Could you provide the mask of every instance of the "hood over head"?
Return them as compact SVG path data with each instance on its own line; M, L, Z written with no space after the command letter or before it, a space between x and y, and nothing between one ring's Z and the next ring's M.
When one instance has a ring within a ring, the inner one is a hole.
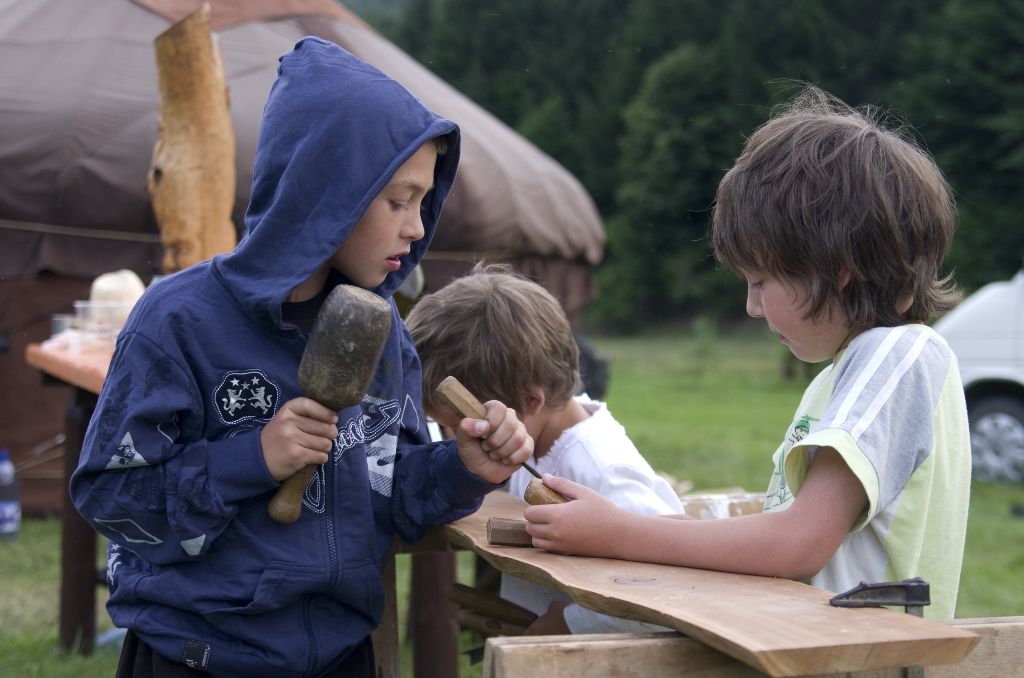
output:
M309 279L348 237L371 202L391 178L395 171L429 140L444 136L446 149L435 165L434 188L424 199L421 213L426 236L412 244L411 252L374 292L386 298L393 294L422 259L435 232L443 205L454 180L459 156L459 131L456 124L431 112L400 84L331 42L307 37L281 58L276 81L272 87L263 114L254 163L254 178L243 238L232 253L216 257L213 264L235 297L255 318L282 326L281 306L295 287ZM328 282L349 282L334 271Z

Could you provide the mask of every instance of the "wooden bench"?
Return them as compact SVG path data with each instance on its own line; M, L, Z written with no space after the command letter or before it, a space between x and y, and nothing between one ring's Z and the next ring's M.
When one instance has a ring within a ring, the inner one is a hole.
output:
M492 638L487 641L484 676L614 676L809 675L896 676L904 665L925 666L927 676L1024 675L1024 618L1017 617L937 623L888 610L835 608L828 605L829 593L797 582L623 561L560 556L529 548L491 546L485 538L488 517L521 518L525 504L499 491L486 498L480 512L434 531L411 551L438 553L455 548L472 550L502 571L563 590L578 602L599 611L660 624L686 635L658 634ZM87 653L92 650L95 632L96 534L68 502L63 515L60 632L61 646ZM66 423L66 468L69 476L76 466L82 438L106 372L109 355L62 352L29 345L25 360L53 379L73 387ZM394 567L385 574L389 599L384 623L375 635L380 676L399 676Z
M561 678L567 676L584 676L591 678L638 676L645 678L689 678L704 677L756 678L765 674L699 641L673 634L611 634L597 635L493 638L487 641L482 678L510 678L524 676L535 678ZM1024 616L987 619L954 620L948 623L958 628L966 629L980 637L979 645L965 658L957 664L930 666L922 671L927 678L976 678L989 676L1010 677L1024 676ZM902 667L846 672L840 674L847 678L902 678L907 674ZM837 675L830 672L807 678L818 678Z
M958 663L980 642L980 636L958 625L945 624L882 608L840 608L829 605L832 593L791 580L606 559L562 556L527 547L492 546L486 540L486 524L489 517L521 518L525 503L504 493L496 492L487 497L480 511L445 528L448 542L474 551L501 571L562 590L575 601L600 612L660 624L688 636L687 647L695 642L770 676L795 676ZM544 641L520 638L489 641L490 663L498 667L497 654L512 656L513 649ZM563 639L561 649L572 655L578 639ZM660 641L680 647L678 641Z

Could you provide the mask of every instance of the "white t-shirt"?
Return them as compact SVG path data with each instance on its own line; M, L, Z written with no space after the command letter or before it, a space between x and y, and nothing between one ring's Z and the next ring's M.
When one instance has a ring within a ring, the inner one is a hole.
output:
M813 585L837 593L851 589L861 582L873 583L920 577L930 584L931 605L924 608L926 618L953 619L965 540L971 475L970 443L964 394L955 357L941 336L925 325L908 325L891 328L875 328L859 335L806 389L789 431L774 456L774 469L765 503L765 511L785 510L792 502L806 476L807 468L819 447L835 448L863 486L869 503L831 560L811 581Z
M616 505L629 511L647 514L679 514L683 512L678 496L666 480L657 475L626 434L625 430L612 416L605 404L583 395L575 398L591 416L562 433L545 456L531 462L538 471L567 478L594 490ZM667 630L661 626L612 617L572 604L565 609L564 618L572 633L605 633ZM540 615L546 612L552 601L570 601L568 596L553 589L508 575L502 575L501 596ZM533 476L521 468L510 477L507 488L512 495L522 498Z

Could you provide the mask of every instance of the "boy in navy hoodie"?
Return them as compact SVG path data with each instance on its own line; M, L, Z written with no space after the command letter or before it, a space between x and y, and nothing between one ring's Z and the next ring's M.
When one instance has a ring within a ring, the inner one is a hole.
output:
M118 676L216 675L221 676L371 676L374 664L369 639L384 609L381 571L394 534L415 542L427 528L468 515L532 453L532 441L512 410L497 402L487 402L487 419L462 421L455 441L430 443L422 410L420 361L390 297L424 255L456 172L459 152L458 126L428 110L403 87L331 43L307 37L283 57L265 109L257 149L245 237L233 252L191 267L152 286L136 306L120 338L70 487L77 509L110 543L108 556L109 612L115 624L127 630ZM344 283L363 287L390 301L393 324L370 388L360 404L335 413L304 397L295 377L318 306L335 285ZM266 507L281 481L306 464L320 464L304 495L302 516L290 526L272 522Z

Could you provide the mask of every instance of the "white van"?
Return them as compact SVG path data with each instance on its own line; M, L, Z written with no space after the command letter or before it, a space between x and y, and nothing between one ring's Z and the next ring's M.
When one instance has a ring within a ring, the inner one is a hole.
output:
M1024 481L1024 269L1009 281L988 284L967 298L937 321L934 327L948 342L958 359L966 396L970 425L974 477L979 480Z

